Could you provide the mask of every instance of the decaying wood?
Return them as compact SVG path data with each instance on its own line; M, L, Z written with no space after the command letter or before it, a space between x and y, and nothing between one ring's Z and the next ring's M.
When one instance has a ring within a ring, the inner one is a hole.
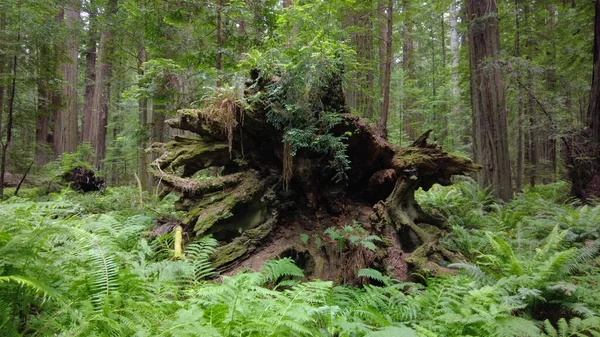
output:
M174 119L167 121L169 126L193 132L196 137L175 137L171 142L154 144L151 149L161 155L151 166L151 170L167 189L181 196L176 205L177 209L185 211L184 227L198 236L210 234L221 243L213 257L213 265L223 271L237 267L252 266L256 259L283 256L300 256L311 261L312 277L335 279L342 282L349 280L344 273L355 272L339 258L354 261L355 267L377 267L385 271L387 264L403 263L416 268L442 272L444 268L431 261L454 261L457 257L437 242L448 231L442 219L424 212L415 200L414 193L418 188L428 189L435 184L449 185L452 176L474 172L480 168L468 159L448 154L439 145L426 143L430 130L408 147L400 148L389 143L374 132L365 120L347 113L344 106L340 106L341 121L331 131L335 137L345 135L346 153L352 164L344 181L337 183L331 180L335 173L330 167L331 155L316 154L299 148L290 166L282 140L283 133L267 121L268 106L256 103L249 108L237 104L232 134L223 124L225 119L202 110L184 110ZM358 247L352 251L329 253L326 247L329 243L323 232L328 227L338 228L358 221L366 233L380 236L375 252ZM300 234L319 239L317 244L301 243ZM284 166L290 178L288 189L283 178ZM331 101L331 97L322 97L323 101ZM264 86L259 86L255 90L264 90Z

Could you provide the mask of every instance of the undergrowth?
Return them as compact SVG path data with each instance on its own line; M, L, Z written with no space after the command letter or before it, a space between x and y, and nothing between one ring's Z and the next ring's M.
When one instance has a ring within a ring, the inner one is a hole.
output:
M187 246L182 259L173 259L170 234L152 241L147 234L157 216L174 215L172 200L154 202L147 196L138 196L135 187L110 188L103 194L82 195L67 191L40 198L12 198L0 203L0 336L341 336L600 336L600 296L597 291L600 280L599 242L600 206L580 206L566 197L564 183L526 191L509 203L497 204L488 191L481 191L472 182L464 181L450 187L434 187L431 191L418 193L417 197L423 208L446 217L454 230L444 241L447 246L461 252L465 262L449 266L461 270L458 275L441 278L426 278L419 284L398 281L376 270L362 269L357 276L374 281L360 288L341 286L325 281L303 281L303 272L289 259L268 262L260 271L218 277L210 266L210 254L216 246L215 240L205 237Z

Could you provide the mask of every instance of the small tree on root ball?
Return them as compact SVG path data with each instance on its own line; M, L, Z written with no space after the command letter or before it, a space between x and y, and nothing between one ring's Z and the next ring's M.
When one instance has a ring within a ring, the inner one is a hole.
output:
M311 277L354 283L361 268L389 269L395 276L406 279L410 271L427 269L435 273L445 272L439 261L456 261L458 256L441 245L437 240L447 232L443 220L423 212L415 200L414 193L417 188L429 189L433 184L450 184L452 176L476 171L480 168L467 159L446 153L438 145L426 143L430 130L407 148L395 147L374 133L365 120L347 113L339 80L335 73L323 79L323 87L308 94L317 105L308 105L301 111L294 111L286 105L285 76L267 81L254 74L254 78L248 82L244 97L235 97L235 88L224 89L202 109L181 111L178 117L167 122L171 127L192 132L195 137L177 137L165 144L154 144L151 150L159 152L160 156L151 166L154 174L166 187L165 192L178 193L177 209L186 211L185 229L197 236L210 234L221 243L213 257L213 265L223 271L259 266L266 259L282 256L291 251L302 257L303 263L311 266ZM328 227L331 234L337 229L348 228L352 235L335 237L324 235ZM347 240L348 244L339 246L340 240Z

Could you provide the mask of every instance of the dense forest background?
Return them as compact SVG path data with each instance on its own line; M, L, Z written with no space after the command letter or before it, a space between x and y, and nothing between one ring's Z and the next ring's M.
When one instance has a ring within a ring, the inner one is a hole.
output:
M500 72L493 87L503 91L497 104L506 132L492 137L505 140L496 167L516 191L527 185L554 182L566 175L563 140L588 125L594 34L594 1L497 1L481 2L495 6L478 14L460 1L304 1L4 1L0 21L0 103L3 141L6 151L6 172L23 174L33 162L33 172L66 153L85 153L112 186L133 183L136 172L145 189L151 189L152 181L145 168L153 158L144 149L177 133L163 123L179 109L200 107L217 85L241 89L250 69L313 61L319 57L336 57L343 65L343 81L346 100L352 112L373 122L382 120L393 144L407 145L427 129L434 129L434 139L448 150L477 158L472 126L477 107L473 109L471 91L479 86L471 81L469 62L469 15L493 15L498 24L499 41L487 58L494 59L487 65Z
M2 0L0 12L0 336L194 336L459 337L472 336L517 337L600 336L600 87L600 0Z

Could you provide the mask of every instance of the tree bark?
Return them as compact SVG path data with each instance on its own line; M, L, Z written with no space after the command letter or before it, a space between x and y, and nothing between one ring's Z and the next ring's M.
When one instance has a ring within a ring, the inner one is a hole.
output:
M451 66L451 78L452 106L450 119L451 125L457 125L451 123L458 123L460 112L460 90L458 82L459 80L459 73L458 69L459 61L459 52L460 44L457 26L458 26L458 7L459 5L457 1L452 1L454 2L450 5L449 14L450 42ZM461 136L454 129L454 127L450 127L451 141L453 146L457 146L457 139Z
M407 135L408 139L414 139L419 127L419 117L414 114L414 99L407 89L411 82L414 76L414 71L413 67L414 63L414 44L412 36L413 26L407 13L410 7L409 4L411 0L403 0L403 11L405 15L404 25L402 33L403 45L403 57L402 62L404 73L404 92L403 113L403 121L404 129Z
M3 123L4 107L4 103L5 85L4 81L0 78L0 137ZM1 5L3 10L0 15L0 33L3 33L6 28L6 11L3 7L6 5ZM5 72L6 56L4 51L4 47L0 49L0 74L3 74ZM0 185L1 188L4 185Z
M588 110L589 122L593 141L597 144L600 144L600 21L600 0L596 0L595 5L594 35L593 52L593 67L592 84L590 96L590 101Z
M78 3L72 1L67 4L66 8L59 13L59 20L63 21L67 30L67 38L66 42L62 47L66 53L66 60L59 67L59 71L64 81L62 91L60 108L58 109L55 122L54 139L54 151L57 156L67 152L74 152L77 150L78 138L77 126L78 112L78 98L77 94L79 38L76 26L80 18L79 14Z
M521 89L518 87L516 95L517 112L516 121L517 135L516 146L517 150L516 159L516 190L520 191L522 187L523 159L523 129L522 125L523 119L523 109ZM515 56L520 59L521 56L520 24L519 15L519 0L514 0L515 10Z
M507 115L505 103L505 97L502 74L495 61L500 51L500 39L498 25L497 9L495 0L466 0L469 29L469 45L471 84L471 95L473 115L473 152L475 162L483 164L483 171L477 175L479 184L484 188L493 187L495 196L506 201L512 198L511 174L508 147Z
M377 122L376 128L378 133L382 138L387 139L388 134L387 125L389 111L390 101L391 72L393 53L392 47L393 29L393 0L388 0L387 11L387 23L385 43L386 47L385 64L383 76L384 77L383 86L383 100L380 119Z
M148 140L148 131L147 127L148 113L148 100L145 96L138 98L139 124L138 151L138 161L137 174L140 181L141 188L146 191L151 190L151 178L148 171L148 157L145 151L145 149L149 147ZM137 62L138 76L141 78L144 74L144 64L146 61L146 52L144 46L141 46L138 51Z
M13 57L12 80L9 99L8 102L8 112L6 130L6 140L2 142L0 136L1 150L2 150L0 162L0 200L2 200L4 191L4 181L6 170L6 164L8 147L9 147L12 140L14 109L16 90L17 65L18 55L18 50L15 50ZM20 26L19 29L15 45L19 48L20 44ZM19 2L19 17L20 15L20 4ZM18 24L20 25L20 16Z
M222 75L222 50L223 46L222 35L222 18L223 0L217 0L216 9L217 18L216 27L216 35L217 43L216 60L215 67L217 71L217 87L221 87L222 81L221 77Z
M350 107L356 110L358 114L366 118L372 118L374 115L375 107L373 95L375 92L375 75L376 69L372 61L375 58L374 53L372 8L370 8L371 1L361 4L361 7L353 11L354 25L358 31L353 36L353 40L357 54L357 61L362 65L355 73L356 82L353 88L354 106Z
M83 114L82 129L82 141L92 143L92 129L95 125L93 119L94 97L96 77L96 67L97 51L96 47L98 38L97 34L96 19L96 9L93 3L90 3L89 16L88 42L86 52L86 58L85 81Z
M106 143L107 127L112 77L112 62L114 47L112 28L110 26L113 22L117 7L117 0L110 0L107 5L106 10L106 24L101 33L96 65L96 81L94 87L94 91L92 111L92 122L90 126L90 141L96 153L95 164L97 169L102 170L104 165L102 161L105 157L106 153Z

